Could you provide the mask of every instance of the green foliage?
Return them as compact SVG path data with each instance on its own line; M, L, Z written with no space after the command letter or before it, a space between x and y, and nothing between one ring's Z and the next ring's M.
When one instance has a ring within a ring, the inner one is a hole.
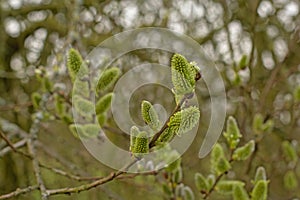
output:
M132 141L133 143L132 153L137 157L140 157L149 152L149 143L147 133L144 131L140 132L139 132L135 139L135 140Z
M231 180L223 180L219 182L216 187L216 191L221 194L226 195L232 195L233 193L233 191L234 187L239 186L244 187L245 183L241 181Z
M82 125L82 136L86 137L87 138L93 138L98 136L100 132L100 127L96 124L86 124Z
M82 81L78 79L77 79L75 83L74 84L73 91L74 93L86 98L88 98L90 94L89 87L89 83L86 81Z
M113 96L113 93L109 93L105 95L98 100L96 104L96 113L97 115L102 113L106 112L109 108L110 107Z
M97 115L97 119L98 123L100 126L101 127L106 123L107 119L106 113L102 113Z
M158 118L158 114L156 112L154 108L150 102L143 100L141 106L142 117L146 124L149 125L150 128L155 131L159 131L158 130L160 127L160 122Z
M90 101L82 98L78 96L75 96L73 99L75 110L82 116L89 118L91 118L94 111L94 104Z
M141 131L137 128L139 127L133 126L132 125L130 132L130 149L131 153L133 151L136 139L136 138L140 132Z
M270 132L273 128L274 124L273 120L270 119L265 122L264 121L263 117L262 115L258 113L259 114L255 114L253 121L253 126L252 124L253 129L256 134L260 134L266 132Z
M240 60L238 67L238 68L243 70L244 69L247 67L248 63L247 59L247 55L243 55L241 59Z
M290 162L297 163L298 159L298 156L296 150L292 144L288 141L283 141L282 144L282 150L286 159Z
M209 190L209 184L207 179L200 173L196 173L194 177L195 183L195 184L197 188L200 192L207 191Z
M33 94L32 92L31 98L32 104L35 109L39 108L40 103L42 99L41 95L39 93L35 92Z
M259 180L255 185L251 193L251 200L267 200L268 186L268 181L264 180Z
M244 187L244 186L238 184L234 186L233 189L233 200L250 200L249 196L247 192Z
M296 86L293 93L294 101L296 102L300 102L300 85L299 85L297 86Z
M255 185L258 181L263 180L267 180L266 172L264 167L260 166L261 167L258 167L256 171L254 180L251 182Z
M103 92L109 89L117 80L121 73L120 69L116 67L113 67L106 70L102 73L100 78L97 84L96 91L99 92Z
M178 159L167 165L167 168L166 166L165 171L170 172L174 172L178 170L179 170L181 163L181 158L178 158ZM179 155L174 155L177 156Z
M179 54L174 54L171 60L172 84L173 82L174 88L174 93L178 95L183 95L191 93L194 91L196 73L195 72L195 68L191 65L190 65L186 59L186 58Z
M217 176L226 172L231 168L231 166L227 159L225 157L223 147L218 143L217 143L212 150L211 155L211 166L212 172L216 174Z
M233 156L232 155L233 160L237 160L242 161L248 159L253 152L254 152L255 148L255 142L256 141L252 140L250 141L246 144L243 146L238 148L234 151Z
M72 48L69 50L68 57L67 65L69 73L69 74L73 82L75 80L76 76L79 71L82 64L83 63L82 58L79 52L76 50Z
M200 116L200 112L198 108L194 106L190 106L190 107L184 109L176 113L171 117L169 122L168 125L176 135L180 135L185 133L189 131L198 123Z
M234 117L232 116L230 116L227 121L226 133L225 131L223 134L227 141L230 148L231 149L235 149L239 143L242 136L239 129L236 121Z
M194 200L195 198L194 194L191 188L187 186L185 186L184 189L184 200Z
M288 170L284 176L284 187L288 190L294 190L298 188L298 182L297 177L294 171L290 170L289 171Z

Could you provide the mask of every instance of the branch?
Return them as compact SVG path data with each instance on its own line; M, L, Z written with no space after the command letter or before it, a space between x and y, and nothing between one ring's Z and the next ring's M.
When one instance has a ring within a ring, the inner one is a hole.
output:
M37 158L34 141L37 136L38 129L37 124L39 123L35 121L32 125L30 130L30 134L31 138L29 138L27 142L28 150L32 158L32 161L34 173L41 193L42 200L46 200L48 199L46 191L46 188L43 181L40 170L39 162L37 159Z
M10 193L5 194L0 196L0 200L7 199L18 196L19 195L31 192L32 191L39 189L39 186L37 185L33 185L35 186L30 186L26 188L21 189L19 188L14 191Z

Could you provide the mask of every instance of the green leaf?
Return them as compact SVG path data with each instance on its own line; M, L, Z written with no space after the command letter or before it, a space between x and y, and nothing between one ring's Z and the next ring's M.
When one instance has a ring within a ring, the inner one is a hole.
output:
M244 186L238 184L234 186L233 189L233 200L248 200L250 199L248 194L244 187Z
M76 76L79 71L83 61L82 62L82 58L79 52L76 50L72 48L69 51L68 56L67 65L69 73L69 74L73 82L75 80Z
M298 159L298 156L296 150L292 144L288 141L283 141L282 144L282 148L284 155L288 161L295 163L297 163Z
M255 114L253 121L253 125L252 126L255 133L258 134L266 132L270 132L273 128L274 127L274 123L273 120L270 119L265 122L264 121L263 117L260 113L256 113L258 114Z
M131 153L133 151L136 139L136 138L140 132L141 131L137 128L139 127L133 126L132 125L130 132L130 149Z
M69 127L69 129L73 135L77 138L79 138L79 134L77 133L83 131L81 130L81 126L79 125L74 124L70 124ZM78 128L78 132L77 131Z
M250 141L243 146L238 148L234 151L233 156L232 155L233 160L237 160L242 161L248 159L253 152L254 152L255 148L255 142L256 141L252 140Z
M240 132L239 128L235 119L233 116L229 116L228 120L227 121L226 132L223 133L223 134L226 139L229 146L232 150L236 148L240 141L240 139L242 136Z
M178 127L167 127L160 136L156 142L157 145L169 142L173 139L176 134L177 128Z
M222 147L219 143L217 143L212 150L211 157L211 166L212 172L218 175L222 174L228 171L231 167L230 163L226 160L224 155L224 151Z
M101 76L97 84L96 91L98 92L102 92L108 90L116 81L120 75L121 73L120 69L116 67L112 67L104 71Z
M179 54L174 54L171 60L171 64L172 80L174 87L174 92L179 95L182 94L188 94L193 92L194 91L195 83L195 68L191 65L190 65L186 59L186 58Z
M267 200L268 186L268 181L263 180L259 180L255 185L251 193L251 200Z
M197 188L200 192L204 191L208 191L209 189L209 184L206 178L200 173L196 173L194 177L195 183L195 184Z
M248 65L247 60L247 55L243 55L241 59L240 58L239 66L238 64L239 69L245 69L247 66Z
M298 188L298 182L297 177L294 171L291 170L287 172L284 176L284 187L288 190L294 190Z
M75 83L74 82L73 90L74 94L77 94L82 96L88 98L90 94L89 87L89 83L86 81L82 81L78 79L77 79Z
M113 93L109 93L105 95L98 100L96 104L96 114L100 114L106 112L109 108L110 107L113 96Z
M209 185L208 189L211 189L216 180L216 178L214 174L209 174L207 177L208 187Z
M149 143L147 133L144 131L140 132L139 132L135 139L134 144L132 151L132 152L136 157L140 157L149 152Z
M97 117L98 125L99 123L100 127L104 127L103 126L106 122L107 121L107 117L105 113L100 113L102 114L98 114Z
M55 109L56 113L60 116L63 116L65 113L65 106L64 101L60 96L56 95L55 96Z
M150 102L144 100L141 105L141 109L143 120L144 120L146 124L148 124L151 129L155 131L158 131L160 127L160 122L158 118L158 113L157 115L156 111Z
M100 132L101 129L100 128L97 124L86 124L82 125L82 136L88 138L93 138L98 136Z
M233 180L222 180L220 181L219 181L216 187L216 191L221 194L224 195L231 195L233 192L233 190L235 186L239 186L244 187L245 183L241 181Z
M42 99L41 95L39 93L35 92L33 94L32 92L31 98L32 104L35 109L39 108L39 105Z
M223 157L222 156L219 160L215 169L216 170L216 174L219 175L226 173L231 167L230 162L229 164L228 160Z
M293 93L294 101L296 102L300 102L300 85L299 85L297 86L296 86Z
M251 182L255 185L259 180L267 180L266 171L264 167L261 166L257 168L254 180Z
M184 200L194 200L195 198L194 194L190 187L186 186L184 188Z
M182 168L179 168L178 170L173 173L172 179L174 183L178 183L182 182L183 176Z
M200 116L200 112L198 108L194 106L190 106L190 107L184 109L176 113L172 116L171 117L169 122L168 125L175 133L175 134L180 135L189 131L198 123Z
M86 117L91 118L94 111L94 104L90 101L82 98L78 96L75 96L73 99L75 110L82 116Z
M167 168L166 166L165 171L170 172L174 172L178 170L179 170L179 169L181 165L181 158L178 158L178 159L167 165ZM175 156L177 156L176 154Z

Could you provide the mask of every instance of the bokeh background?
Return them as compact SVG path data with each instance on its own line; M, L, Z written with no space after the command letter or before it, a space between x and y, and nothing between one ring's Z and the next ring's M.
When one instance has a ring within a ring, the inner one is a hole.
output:
M46 78L52 86L61 90L67 99L71 99L72 84L67 73L66 58L68 50L72 47L78 50L84 57L95 47L107 38L123 31L145 27L162 27L186 34L201 44L206 53L214 62L222 75L226 89L227 99L227 114L235 116L243 135L242 143L256 138L257 148L253 157L249 161L235 163L227 177L247 181L246 189L252 188L249 180L253 179L256 167L262 165L266 168L269 181L269 200L300 199L300 186L289 187L283 180L287 172L292 171L296 181L300 180L300 166L297 159L292 162L286 158L282 149L282 141L288 141L300 157L299 139L300 127L300 0L179 0L175 1L161 0L142 1L138 0L111 1L87 0L0 0L0 128L6 135L20 150L27 151L26 138L33 121L32 114L36 112L32 105L31 95L34 91L42 94L45 90L40 81L40 77ZM68 123L55 118L54 100L50 99L46 106L50 116L39 123L36 154L38 160L52 167L57 167L82 176L102 176L110 173L111 169L94 159L68 129ZM163 177L158 176L144 176L114 181L91 190L77 194L54 196L48 199L167 199L162 188ZM210 118L210 100L205 83L200 81L197 86L197 97L200 103L201 117L197 138L182 158L183 181L195 191L196 200L199 196L194 183L194 173L199 172L206 174L210 173L209 157L199 160L198 152ZM25 187L36 184L31 160L13 152L4 141L0 139L0 195ZM143 123L139 114L142 99L163 105L169 113L175 105L171 92L163 87L147 85L142 87L134 93L130 102L132 118L139 124ZM157 63L168 64L172 53L147 49L130 52L112 64L121 67L123 74L133 66L144 63ZM73 187L82 183L54 173L46 169L40 169L47 188ZM274 128L269 133L256 133L252 126L254 115L260 113L266 122L269 118L274 121ZM117 127L107 133L112 140L124 149L128 149L129 140L116 131ZM40 199L39 191L34 191L12 199ZM210 199L231 199L214 193ZM239 63L243 57L247 59L242 69ZM114 128L114 122L111 118L107 123ZM219 142L225 144L221 137Z

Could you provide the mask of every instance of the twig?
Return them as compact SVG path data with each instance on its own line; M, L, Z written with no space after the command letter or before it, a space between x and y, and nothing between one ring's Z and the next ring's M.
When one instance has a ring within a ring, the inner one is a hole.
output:
M169 123L172 116L182 108L180 107L184 104L187 99L191 98L192 95L188 94L187 96L186 94L176 106L175 108L166 121L163 126L153 137L149 144L149 148L151 148L155 146L155 143L165 130L167 127L168 129L168 123Z
M38 120L37 120L33 122L33 123L30 130L30 134L31 138L30 137L27 141L28 150L32 158L32 160L33 168L37 183L39 187L41 194L42 200L48 200L48 196L46 192L46 188L43 181L40 170L39 162L37 159L37 158L34 141L36 139L38 130L37 123L38 125Z
M19 188L14 191L13 192L1 195L0 198L1 200L5 199L9 199L10 198L15 197L22 194L28 193L35 190L39 189L39 186L37 185L33 185L35 186L31 186L24 188L21 189Z
M6 154L12 150L15 149L17 149L24 146L26 144L27 140L28 139L25 139L21 140L13 144L11 145L13 146L9 146L4 148L0 151L0 157L4 156Z
M208 199L211 194L215 189L217 185L223 176L228 173L228 170L224 172L219 175L216 179L214 183L210 189L209 191L204 194L203 199ZM232 163L233 162L232 155L229 161L229 163Z
M108 182L113 180L117 178L119 176L125 173L127 173L126 170L127 170L136 163L139 159L135 158L135 159L123 168L120 170L116 172L112 172L111 174L106 177L101 178L91 183L82 185L77 187L69 188L70 187L57 189L48 190L46 191L48 196L52 195L65 194L78 193L84 191L86 191L93 188Z

